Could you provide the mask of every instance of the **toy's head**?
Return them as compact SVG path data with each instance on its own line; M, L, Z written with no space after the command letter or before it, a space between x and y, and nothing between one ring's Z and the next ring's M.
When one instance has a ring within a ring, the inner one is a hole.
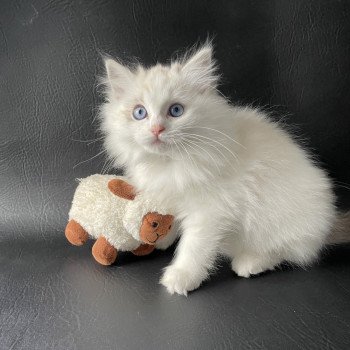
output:
M154 244L171 230L175 216L167 214L165 203L160 203L157 199L141 193L136 194L136 192L132 185L123 180L122 177L112 179L108 183L108 188L113 194L121 198L128 200L123 218L123 223L124 227L136 240L140 240L148 244Z
M160 239L164 237L171 229L173 224L174 219L174 215L163 215L156 212L151 212L144 215L140 229L140 239L144 242L148 244L154 244Z

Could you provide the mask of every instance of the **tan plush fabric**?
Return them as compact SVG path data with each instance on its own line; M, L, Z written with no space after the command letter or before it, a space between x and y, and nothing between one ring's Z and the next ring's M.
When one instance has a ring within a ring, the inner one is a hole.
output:
M104 265L111 265L116 260L117 254L117 250L107 241L105 237L101 236L96 240L92 248L92 254L96 261L101 264Z
M79 224L74 220L70 220L66 227L65 231L65 235L68 241L72 244L78 246L83 245L88 239L88 233L84 230L80 224Z
M130 200L134 200L136 194L135 193L133 186L129 184L125 181L120 179L113 179L108 182L108 187L111 192L117 196L126 199Z

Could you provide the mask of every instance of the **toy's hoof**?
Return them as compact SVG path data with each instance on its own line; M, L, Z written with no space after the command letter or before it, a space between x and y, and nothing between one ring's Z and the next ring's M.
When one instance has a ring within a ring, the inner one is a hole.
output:
M133 254L137 256L144 256L149 254L152 253L155 248L155 246L154 245L142 244L136 249L132 251Z
M65 235L68 241L72 244L78 246L83 245L88 239L88 233L84 230L80 224L73 220L70 220L67 225L65 231Z
M112 264L116 260L117 254L117 249L115 248L107 241L105 237L101 236L96 240L92 248L92 254L96 261L101 264L107 266Z

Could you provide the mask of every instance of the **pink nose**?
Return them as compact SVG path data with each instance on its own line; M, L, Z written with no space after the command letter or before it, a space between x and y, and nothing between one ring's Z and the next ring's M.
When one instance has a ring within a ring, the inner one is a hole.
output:
M157 136L166 129L165 128L163 125L156 125L151 128L151 132L156 136Z

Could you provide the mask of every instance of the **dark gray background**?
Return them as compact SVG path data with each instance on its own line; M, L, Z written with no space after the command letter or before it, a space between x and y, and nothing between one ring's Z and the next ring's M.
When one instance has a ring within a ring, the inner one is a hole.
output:
M96 87L96 76L103 72L100 53L104 52L125 59L134 55L147 64L166 61L174 51L184 48L215 34L216 55L224 79L220 89L236 103L247 103L265 107L276 119L283 118L301 136L333 177L341 208L350 208L350 114L350 3L346 1L243 0L225 1L95 1L91 0L27 1L0 0L0 306L0 349L97 349L176 348L319 349L345 349L350 347L350 289L349 246L329 251L317 266L304 271L288 269L249 280L243 280L233 276L224 260L222 270L189 298L168 295L157 283L161 270L171 260L171 253L158 253L141 260L125 255L111 268L98 267L90 255L90 246L79 248L69 246L63 235L76 178L102 171L105 161L100 142L85 142L97 138L96 109L100 100Z

